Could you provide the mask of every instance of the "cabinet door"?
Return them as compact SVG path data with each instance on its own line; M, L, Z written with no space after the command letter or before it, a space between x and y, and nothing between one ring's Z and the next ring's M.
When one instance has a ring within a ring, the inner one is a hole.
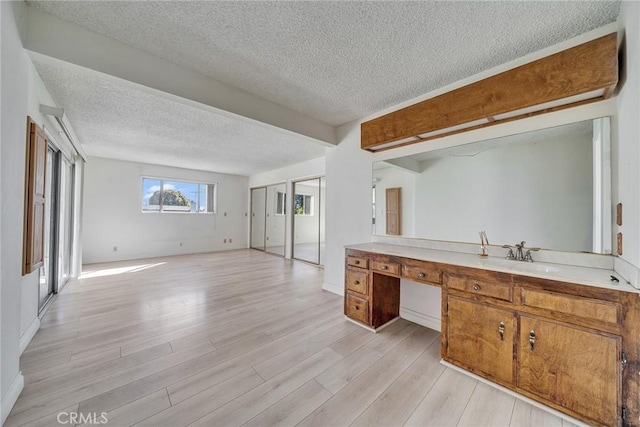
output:
M520 320L521 330L519 342L519 369L518 386L523 389L585 416L599 424L613 426L618 424L618 413L620 394L620 363L618 359L621 343L621 337L586 331L569 325L557 323L523 315Z
M448 303L448 340L447 355L450 360L460 366L500 383L509 385L514 383L514 347L517 321L513 312L472 301L449 296Z

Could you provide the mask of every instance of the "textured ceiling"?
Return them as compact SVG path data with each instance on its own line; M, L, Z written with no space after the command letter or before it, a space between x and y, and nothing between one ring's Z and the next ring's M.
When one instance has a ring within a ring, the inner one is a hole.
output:
M130 84L106 77L99 73L80 68L63 67L37 61L33 63L57 104L62 105L88 155L241 175L249 175L324 156L324 146L299 137L181 103L135 88Z
M468 2L464 1L372 2L340 1L303 2L299 1L212 1L208 2L182 1L32 1L28 3L62 19L292 109L334 126L358 119L614 21L619 14L619 1L534 2L530 1ZM173 100L79 67L59 67L53 62L35 64L56 102L64 109L89 155L248 175L322 156L325 148L306 139L217 113L211 109Z
M168 1L99 1L28 1L33 5L61 18L224 82L333 125L341 124L378 111L614 21L620 12L618 1L541 1L464 1L372 2L338 1L303 2L297 1L222 2Z

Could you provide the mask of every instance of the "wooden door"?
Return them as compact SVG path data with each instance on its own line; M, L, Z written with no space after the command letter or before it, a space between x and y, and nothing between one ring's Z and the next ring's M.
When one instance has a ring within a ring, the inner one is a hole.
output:
M521 330L519 341L518 386L523 389L585 416L599 424L610 426L618 425L621 390L620 388L621 378L619 355L621 350L621 338L603 333L596 333L563 324L523 315L520 320Z
M27 128L25 179L24 219L23 242L23 253L22 274L27 275L43 265L44 259L44 238L46 172L48 141L44 132L29 116L27 122Z
M455 297L448 296L448 322L446 355L451 361L460 366L504 385L512 385L514 381L514 347L517 322L514 312L480 303Z
M393 235L401 235L401 187L395 188L386 188L386 234Z

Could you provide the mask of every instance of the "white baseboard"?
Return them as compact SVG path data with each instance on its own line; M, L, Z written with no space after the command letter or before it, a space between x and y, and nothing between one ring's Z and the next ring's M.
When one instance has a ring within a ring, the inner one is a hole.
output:
M24 378L21 372L19 372L10 387L6 395L2 397L0 408L0 425L4 424L8 416L11 411L24 387Z
M400 319L400 317L397 317L391 320L375 329L368 326L353 319L352 319L345 315L344 318L348 321L357 325L363 328L372 332L377 333L381 331L386 328Z
M22 335L20 338L20 356L22 354L35 335L38 331L40 327L40 320L38 316L36 318Z
M437 331L441 333L441 319L422 313L416 311L405 307L400 307L400 317L407 320Z
M441 359L440 363L447 367L471 377L483 383L502 391L507 394L554 415L579 427L589 427L589 425L566 414L527 397L507 388L486 379Z
M344 296L344 287L342 286L337 286L327 282L324 282L322 288L325 290L341 296Z

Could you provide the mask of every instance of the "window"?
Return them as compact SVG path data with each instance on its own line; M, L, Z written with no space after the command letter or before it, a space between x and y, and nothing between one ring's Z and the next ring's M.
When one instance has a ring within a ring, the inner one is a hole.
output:
M294 200L294 213L297 215L313 215L313 195L296 194Z
M215 184L188 182L148 178L143 178L142 183L142 212L149 212L199 213L215 213L216 209L215 200L215 192L216 188Z
M278 191L276 191L276 215L285 215L286 213L286 193Z

